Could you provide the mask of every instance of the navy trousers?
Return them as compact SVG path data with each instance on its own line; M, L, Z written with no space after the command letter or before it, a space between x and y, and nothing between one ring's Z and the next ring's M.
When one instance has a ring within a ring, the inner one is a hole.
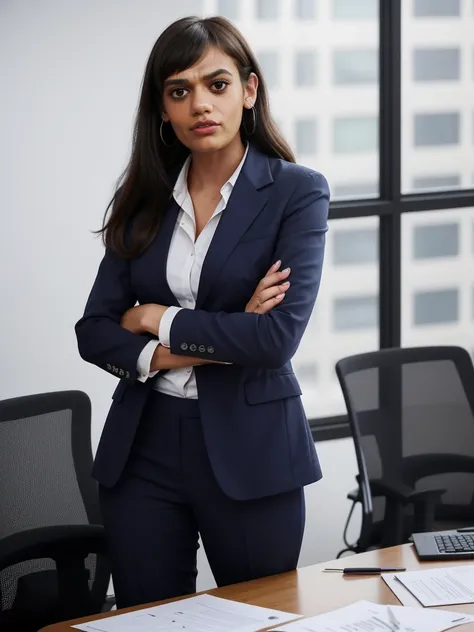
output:
M118 607L122 608L192 593L196 590L198 536L200 534L217 586L225 585L292 570L297 566L302 541L305 518L304 492L301 488L278 495L249 501L235 501L222 492L211 469L204 441L197 401L176 398L153 392L144 412L128 463L118 483L112 488L100 487L100 503L111 560L115 593Z

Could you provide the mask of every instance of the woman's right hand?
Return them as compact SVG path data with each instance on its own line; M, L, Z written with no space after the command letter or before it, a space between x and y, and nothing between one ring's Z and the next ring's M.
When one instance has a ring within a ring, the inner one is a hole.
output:
M278 261L270 267L265 276L259 283L252 297L246 306L245 312L264 314L268 312L283 300L286 292L290 286L290 282L287 280L291 271L289 267L280 272L281 261Z

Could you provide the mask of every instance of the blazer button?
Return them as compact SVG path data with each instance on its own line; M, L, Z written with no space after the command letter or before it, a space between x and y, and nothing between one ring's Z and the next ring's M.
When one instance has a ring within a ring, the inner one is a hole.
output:
M197 350L197 346L195 344L191 344L189 347L190 351L195 352Z
M213 346L209 346L207 349L207 352L210 354L214 353L215 350Z
M182 342L180 346L181 350L186 351L188 348L188 344L186 342Z
M199 348L199 352L203 353L207 350L206 349L204 345L200 345Z

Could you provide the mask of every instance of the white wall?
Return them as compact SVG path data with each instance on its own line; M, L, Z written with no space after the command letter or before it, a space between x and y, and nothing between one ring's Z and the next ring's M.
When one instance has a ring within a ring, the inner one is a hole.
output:
M0 398L65 389L81 389L88 393L93 403L93 445L95 450L109 404L115 378L83 362L78 356L73 326L82 313L102 252L100 241L89 232L98 228L115 181L126 163L134 114L144 66L153 42L166 24L181 15L201 12L200 1L180 0L174 3L150 0L4 0L0 4L0 80L2 84L0 142L0 227L1 365ZM344 495L354 486L355 461L350 440L324 443L318 446L325 476L323 481L307 489L307 529L300 564L305 565L332 558L342 546L341 535L349 504ZM202 551L200 559L200 589L214 584Z

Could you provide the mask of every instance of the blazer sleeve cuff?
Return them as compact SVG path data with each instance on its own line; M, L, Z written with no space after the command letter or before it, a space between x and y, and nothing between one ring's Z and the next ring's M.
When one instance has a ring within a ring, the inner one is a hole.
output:
M183 308L174 306L169 306L166 310L163 315L160 322L158 334L159 342L165 347L170 348L170 333L172 324L176 314Z

